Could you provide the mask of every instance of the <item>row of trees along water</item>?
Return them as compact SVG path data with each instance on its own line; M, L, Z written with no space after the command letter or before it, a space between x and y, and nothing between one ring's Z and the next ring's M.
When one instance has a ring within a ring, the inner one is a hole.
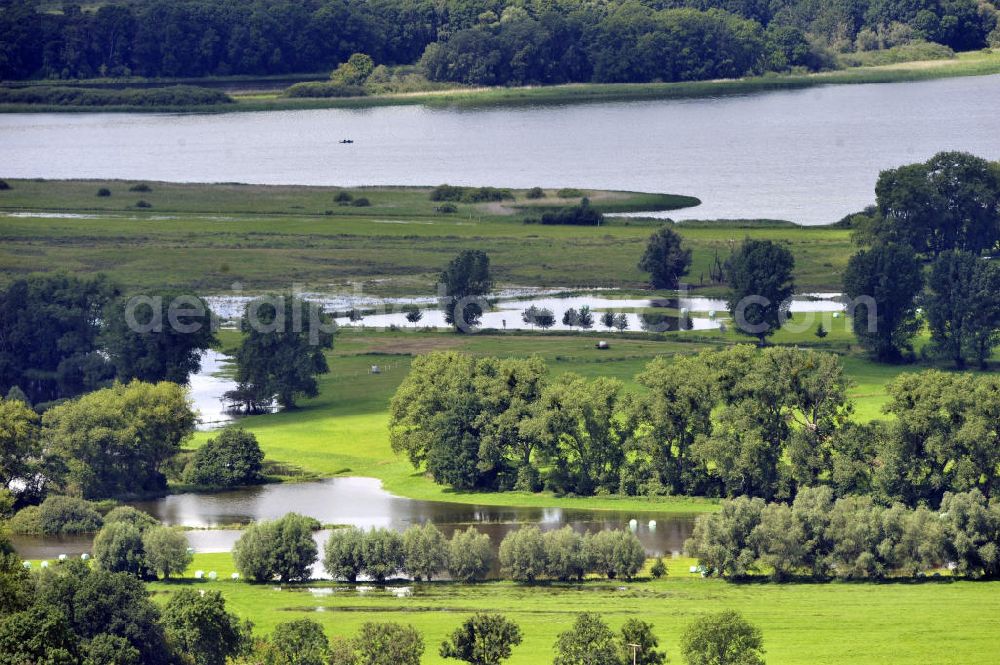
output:
M783 347L757 348L741 345L696 355L653 359L635 379L643 391L628 391L621 380L602 377L590 379L569 372L551 378L544 360L469 356L454 352L438 352L418 357L391 402L390 438L394 449L441 483L462 489L549 491L573 495L599 494L737 496L790 499L803 487L827 484L839 496L861 494L913 506L923 502L938 505L946 492L976 489L991 497L997 490L1000 449L992 423L1000 409L1000 379L992 375L955 374L934 370L901 374L887 385L886 420L856 421L841 361L835 354Z
M712 79L800 67L814 69L832 64L830 51L870 50L928 40L959 50L980 49L990 41L1000 41L995 3L972 0L934 0L918 3L855 2L818 4L807 0L784 0L768 3L713 0L687 0L667 4L618 0L608 3L511 3L500 0L378 0L373 2L318 0L192 1L152 0L104 3L93 9L71 4L53 13L27 0L6 0L0 8L0 78L183 77L241 74L257 75L328 70L354 53L366 53L378 62L390 65L420 63L427 78L474 84L505 84Z
M354 582L362 576L379 583L403 574L415 580L430 580L446 572L454 580L468 582L486 579L495 564L492 544L488 535L480 533L473 527L455 532L450 541L430 522L410 527L404 532L381 528L366 531L356 528L333 529L326 541L322 564L332 578ZM581 535L568 526L558 530L543 532L532 526L523 527L508 534L500 544L498 561L502 577L524 583L550 579L562 581L582 580L586 574L597 573L607 577L631 579L643 568L646 558L643 547L634 533L622 530L609 530ZM245 531L234 548L234 563L245 578L260 582L278 580L284 583L311 579L319 552L311 533L320 526L314 519L291 513L277 520L254 524Z

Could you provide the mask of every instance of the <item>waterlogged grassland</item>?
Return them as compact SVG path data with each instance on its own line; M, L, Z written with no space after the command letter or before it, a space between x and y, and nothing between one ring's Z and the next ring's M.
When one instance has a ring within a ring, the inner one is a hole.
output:
M930 581L922 583L734 584L689 574L690 559L668 560L669 575L666 579L629 582L591 580L582 584L523 586L503 581L472 585L437 583L410 586L412 595L399 597L380 587L361 593L351 586L321 581L286 587L248 584L227 579L234 568L229 554L199 554L183 579L151 584L155 601L163 603L180 587L221 591L229 609L253 621L258 632L269 633L277 623L305 617L322 623L328 636L352 636L365 621L395 621L415 626L423 635L427 647L423 663L446 663L437 654L437 646L470 614L476 611L501 611L520 625L524 639L509 662L514 665L551 662L556 635L570 627L578 610L598 611L615 631L630 617L653 622L657 636L673 662L680 662L679 644L683 628L703 614L736 608L762 629L769 665L872 665L890 663L897 665L991 665L996 662L996 639L1000 631L1000 582ZM194 581L195 569L218 572L219 582Z
M636 266L649 236L662 221L610 218L600 227L525 225L522 206L537 205L515 190L516 201L486 204L459 204L456 214L438 214L426 188L370 188L349 190L353 196L369 198L370 207L338 206L334 200L339 188L217 185L174 185L149 182L150 192L128 192L133 183L89 181L9 181L13 189L0 192L0 283L34 271L68 270L82 275L103 272L133 289L169 286L195 290L201 294L225 292L237 281L249 292L290 287L293 283L321 291L352 290L357 283L370 295L433 294L439 270L461 249L487 249L498 284L552 288L613 287L642 288L646 279ZM678 224L678 229L695 254L689 281L696 287L706 282L716 253L724 259L746 236L786 242L796 256L798 288L804 291L839 291L840 274L852 250L848 230L767 223ZM684 197L640 193L585 191L596 206L624 210L663 210L692 202ZM577 199L556 199L552 191L542 205L570 205ZM101 186L111 190L111 197L95 196ZM150 209L135 208L140 199L152 204Z

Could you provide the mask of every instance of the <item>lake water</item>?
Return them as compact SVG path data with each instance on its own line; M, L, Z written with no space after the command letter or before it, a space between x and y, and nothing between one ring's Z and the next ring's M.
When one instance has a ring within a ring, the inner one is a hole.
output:
M489 534L496 548L507 533L523 524L535 524L544 530L556 529L568 524L581 533L609 529L628 528L630 519L635 518L640 522L635 531L650 555L668 555L681 551L694 526L694 515L601 511L554 508L516 508L414 500L395 496L383 490L378 479L347 477L305 483L273 484L211 494L179 494L152 501L131 504L150 513L165 524L198 528L186 532L189 544L200 552L230 551L242 532L236 529L212 529L219 526L276 518L292 511L313 517L325 524L350 525L364 528L383 527L402 530L412 525L432 521L449 537L455 531L473 525L482 532ZM21 557L53 559L61 554L76 555L91 550L92 535L62 537L42 536L13 536L14 545ZM318 531L315 538L321 549L329 531ZM313 572L318 578L323 574L318 565Z
M940 150L965 150L1000 160L1000 75L905 83L833 86L702 99L469 109L408 106L345 110L334 109L231 114L0 114L0 177L119 178L175 181L335 185L434 185L442 183L519 187L570 186L680 193L701 197L703 206L668 214L675 219L776 218L807 224L829 223L874 201L874 184L881 169L926 159ZM355 144L336 143L349 136Z

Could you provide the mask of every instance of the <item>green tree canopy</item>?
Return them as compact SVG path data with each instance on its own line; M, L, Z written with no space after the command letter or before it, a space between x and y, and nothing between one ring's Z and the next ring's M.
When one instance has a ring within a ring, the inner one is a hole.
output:
M150 382L165 381L186 384L190 375L199 371L202 352L216 343L211 310L202 298L195 296L170 292L115 299L105 309L99 343L109 357L118 379L125 382L135 380Z
M475 665L498 665L511 656L513 648L521 643L522 638L519 626L501 614L491 613L477 613L464 621L440 647L440 655L444 658L451 658Z
M191 563L194 555L188 551L188 542L183 531L176 528L158 526L154 526L147 529L142 535L142 542L148 568L154 574L162 575L166 579L172 574L183 573Z
M190 657L196 665L225 665L228 658L239 655L249 644L251 624L240 620L236 615L227 611L225 600L219 591L198 591L191 589L181 589L172 595L164 607L161 622L168 638L179 650Z
M419 665L425 648L423 638L419 632L411 626L391 622L385 623L365 622L361 627L353 642L359 665Z
M439 305L443 312L446 322L454 327L456 331L465 332L477 325L483 313L484 297L488 295L493 287L489 258L486 253L480 250L462 250L448 265L442 272L439 278Z
M614 634L599 615L591 613L580 613L577 617L572 628L559 634L555 646L556 655L553 665L588 665L592 663L617 663L621 652Z
M330 648L329 641L324 632L322 625L310 619L298 619L293 621L278 623L271 637L270 643L280 657L279 663L291 665L327 665Z
M923 290L923 275L919 261L910 247L898 244L879 244L854 254L849 261L843 277L845 295L851 300L854 332L861 344L880 361L898 361L910 347L910 340L919 328L914 299Z
M745 620L740 613L730 610L715 614L711 614L695 620L685 631L682 638L682 650L688 665L764 665L763 640L759 629Z
M946 250L939 255L932 265L928 281L930 292L926 300L927 318L933 342L938 353L952 360L960 368L965 366L967 358L972 357L984 366L997 342L1000 328L1000 266L980 259L971 253Z
M449 575L455 580L467 583L484 579L490 571L493 561L493 553L490 539L487 534L479 533L474 527L470 526L464 531L456 531L449 543L448 566Z
M747 239L733 254L726 265L726 276L730 289L727 305L739 331L758 338L761 345L783 325L787 316L789 301L794 293L794 257L788 249L773 241Z
M278 519L255 523L247 528L236 543L233 550L233 560L242 577L259 582L269 581L276 578L283 583L310 579L312 567L317 558L318 549L312 537L313 528L318 526L315 520L295 513L289 513Z
M261 483L263 479L262 466L264 455L254 434L240 427L227 427L196 450L184 471L184 481L192 484L216 487L231 487Z
M646 249L638 265L639 269L650 274L651 286L656 289L678 289L680 278L688 273L692 261L691 250L682 248L682 238L669 226L664 226L650 236Z
M256 396L257 403L268 403L273 396L282 407L293 408L298 397L315 397L318 393L317 375L328 373L329 369L324 350L332 348L334 324L329 315L323 312L320 304L308 302L293 295L275 295L257 299L248 303L241 320L242 341L235 355L237 368L236 379L240 391Z
M165 479L160 466L179 451L181 444L193 433L195 420L186 392L176 384L164 382L153 384L134 381L93 392L48 410L43 417L43 439L53 452L64 460L67 468L65 484L69 491L90 498L121 496L165 488Z
M403 568L404 572L419 581L425 579L429 581L447 567L448 559L448 542L442 533L432 522L428 521L421 526L415 525L407 529L403 535L404 564Z
M964 152L941 152L926 162L908 165L881 172L876 186L877 216L862 237L877 242L909 244L918 254L934 257L947 250L967 251L976 254L994 248L1000 239L1000 170L986 160Z
M364 559L363 544L365 536L364 532L355 526L332 530L325 545L323 562L325 571L335 579L342 579L352 583L356 581L358 576L364 570Z
M98 341L101 317L106 305L116 294L115 288L102 276L89 279L81 279L63 274L33 276L13 281L0 295L0 394L5 394L15 386L22 390L34 405L74 396L102 385L112 374L107 360L100 352Z

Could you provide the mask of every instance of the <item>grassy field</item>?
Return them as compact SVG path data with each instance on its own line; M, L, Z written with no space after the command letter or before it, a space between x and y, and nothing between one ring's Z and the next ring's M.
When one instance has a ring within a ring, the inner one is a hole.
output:
M434 106L481 106L582 103L615 101L689 98L752 93L827 85L903 82L962 76L1000 74L1000 52L986 50L958 54L954 59L934 59L874 66L863 66L809 74L774 74L731 80L661 83L613 84L586 83L548 86L458 88L344 98L289 98L278 92L251 92L235 95L236 104L183 107L101 107L99 111L151 112L168 111L217 112L262 111L326 108L361 108L377 106L424 104ZM0 112L94 111L93 108L50 105L0 104ZM182 79L183 83L198 84L198 79ZM233 81L238 84L246 78L237 77ZM220 79L212 78L211 83L218 83Z
M678 647L683 629L701 614L736 608L763 630L768 665L879 665L883 664L988 665L996 662L996 642L1000 629L1000 582L928 581L923 583L735 584L689 574L690 559L668 560L669 577L658 581L614 582L594 580L582 584L525 586L502 582L467 585L437 583L411 586L412 595L398 598L383 587L362 593L349 586L325 582L288 586L254 585L227 579L234 568L229 554L199 554L184 579L151 584L156 602L165 602L172 592L188 586L222 591L229 609L253 621L258 632L269 633L276 623L306 617L321 623L329 636L350 636L365 621L395 621L415 626L426 638L425 663L445 663L437 654L437 647L472 611L501 611L520 625L525 639L508 663L526 665L551 661L556 635L570 627L578 610L597 611L616 631L626 619L636 617L650 622L673 663L682 662ZM220 582L194 581L193 570L218 571Z
M130 192L131 182L9 180L12 189L0 192L0 284L32 271L66 270L78 273L103 272L132 289L168 286L195 290L202 294L227 292L236 281L249 292L300 286L311 290L349 292L360 284L368 295L433 295L438 272L460 249L487 248L498 284L555 288L613 287L642 288L646 278L636 267L648 237L662 222L614 218L600 227L524 225L525 210L538 205L570 205L577 201L556 199L553 192L539 202L527 201L519 191L514 202L458 205L457 214L437 214L425 188L369 188L349 191L370 200L370 207L339 206L333 200L339 188L149 183L151 192ZM852 251L848 230L774 223L730 223L677 225L695 256L689 279L696 287L707 279L716 252L723 260L744 237L769 238L786 243L797 258L796 280L801 291L839 291L839 274ZM692 204L697 200L673 195L586 191L594 205L606 210L664 210ZM110 198L95 196L101 186L112 191ZM138 200L148 201L153 208L136 209Z

